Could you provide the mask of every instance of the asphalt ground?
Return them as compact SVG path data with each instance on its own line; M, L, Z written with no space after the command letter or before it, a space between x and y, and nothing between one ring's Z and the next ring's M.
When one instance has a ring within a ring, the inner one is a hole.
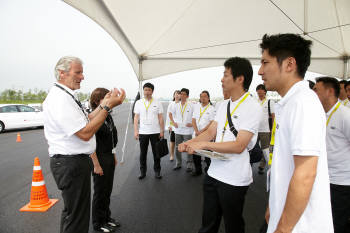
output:
M145 180L138 180L139 170L139 144L133 137L133 127L130 119L126 142L124 163L117 166L115 174L114 187L111 198L111 205L112 216L120 221L122 225L116 232L125 233L196 233L201 225L202 203L202 184L203 176L193 177L184 170L173 171L174 162L169 162L169 156L164 157L161 162L163 179L159 180L154 178L152 154L150 147L148 154L148 171ZM63 207L62 197L53 179L49 166L49 158L47 150L47 143L45 139L43 129L28 129L30 130L11 131L0 134L0 233L46 233L59 232L60 215ZM265 182L266 176L257 174L257 164L253 166L254 174L254 182L250 187L247 194L244 212L247 233L256 233L262 223L267 199L265 188ZM20 208L29 202L34 157L38 156L40 160L49 198L56 198L60 201L45 213L25 212L19 212ZM124 104L116 108L113 115L119 134L119 140L117 148L117 155L121 161L122 150L130 109L130 104ZM17 132L21 134L22 142L16 143ZM225 232L222 224L219 232ZM89 232L94 232L91 224ZM163 103L164 111L168 105Z

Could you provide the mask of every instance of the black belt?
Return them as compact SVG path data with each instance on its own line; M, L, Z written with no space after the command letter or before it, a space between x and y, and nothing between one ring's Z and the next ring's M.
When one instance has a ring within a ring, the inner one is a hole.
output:
M51 157L53 158L89 158L90 155L88 154L78 154L68 155L56 154Z

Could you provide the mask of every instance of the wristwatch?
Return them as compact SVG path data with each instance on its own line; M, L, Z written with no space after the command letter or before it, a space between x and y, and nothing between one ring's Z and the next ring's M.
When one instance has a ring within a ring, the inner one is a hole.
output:
M98 106L102 109L100 110L104 109L109 113L113 112L112 111L112 109L111 109L107 106L106 105L102 107L101 105Z

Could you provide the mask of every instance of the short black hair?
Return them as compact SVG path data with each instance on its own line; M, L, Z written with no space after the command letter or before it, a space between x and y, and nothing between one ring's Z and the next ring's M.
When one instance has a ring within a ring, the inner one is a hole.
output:
M252 66L249 60L244 58L238 57L234 57L227 59L224 64L224 67L228 69L230 68L234 81L237 77L242 76L244 77L243 87L245 91L248 91L251 83L252 82L253 72Z
M154 85L148 82L149 83L145 83L143 86L143 90L144 88L148 88L152 89L153 92L154 90Z
M296 61L297 67L297 72L300 77L304 78L306 72L310 64L311 56L311 49L312 41L304 39L304 38L296 34L287 33L285 34L279 34L268 36L270 35L265 34L262 39L262 43L260 43L260 47L262 51L267 50L268 54L272 56L277 58L278 63L281 65L284 60L289 57L294 57Z
M350 85L350 81L346 81L346 83L344 85L344 89L346 89L348 85L349 86Z
M315 84L316 83L310 80L306 80L309 82L309 88L312 89L314 88Z
M259 84L256 88L256 91L260 90L264 90L266 94L267 92L267 91L264 85L263 84Z
M340 92L340 86L339 82L336 78L330 77L318 77L320 78L316 78L316 83L322 82L324 86L328 88L332 88L334 89L335 97L337 97L338 99Z
M181 92L185 92L187 95L188 97L189 95L189 89L185 88L183 88L179 91Z
M346 80L342 80L338 82L340 83L338 84L344 84L344 87L347 82Z

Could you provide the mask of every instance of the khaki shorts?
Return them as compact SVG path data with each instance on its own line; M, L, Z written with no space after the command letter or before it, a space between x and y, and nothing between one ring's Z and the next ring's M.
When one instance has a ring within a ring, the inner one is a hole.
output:
M264 149L269 148L271 136L271 133L269 132L259 132L258 134L258 138L260 141L261 149Z

